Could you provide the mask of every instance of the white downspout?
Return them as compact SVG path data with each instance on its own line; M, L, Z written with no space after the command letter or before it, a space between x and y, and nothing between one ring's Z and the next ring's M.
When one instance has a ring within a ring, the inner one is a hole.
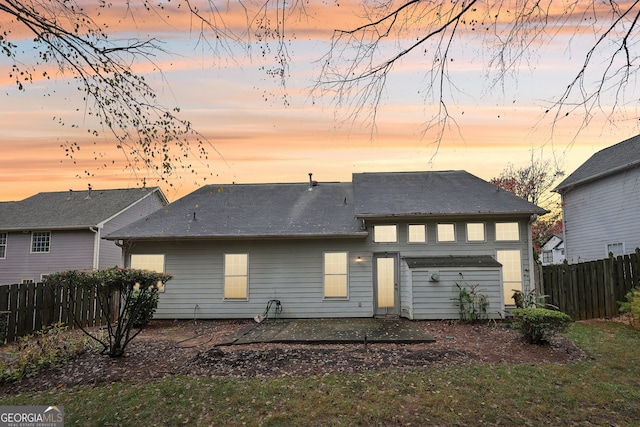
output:
M100 250L100 242L101 228L97 227L89 227L90 231L94 232L94 237L93 260L93 267L92 265L93 270L97 270L99 268Z

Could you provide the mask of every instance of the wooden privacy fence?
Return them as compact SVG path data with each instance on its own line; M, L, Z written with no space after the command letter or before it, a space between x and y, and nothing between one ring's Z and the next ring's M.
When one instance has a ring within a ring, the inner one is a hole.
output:
M614 317L619 314L619 302L625 301L625 295L634 287L640 286L640 249L636 249L635 253L628 255L575 264L564 264L544 266L540 275L541 281L541 293L549 296L547 302L553 304L576 320L582 320L595 318Z
M30 334L43 328L59 322L73 328L79 325L83 327L94 326L105 324L107 319L101 316L95 293L95 289L79 287L70 288L69 286L53 286L42 283L23 283L25 284L4 285L0 286L0 312L8 313L6 336L6 342L12 342L22 336Z

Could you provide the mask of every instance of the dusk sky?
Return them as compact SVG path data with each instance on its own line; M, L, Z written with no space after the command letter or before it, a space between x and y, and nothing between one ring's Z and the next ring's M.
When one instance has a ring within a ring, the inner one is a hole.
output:
M553 98L559 96L581 65L590 37L575 37L572 27L558 33L557 40L527 55L517 76L508 75L503 85L491 86L492 75L486 73L486 46L473 37L454 48L449 69L456 88L446 103L455 122L439 140L435 132L422 132L437 106L425 93L430 58L418 53L398 63L390 74L373 133L366 115L354 121L344 120L344 110L337 109L329 97L312 97L310 91L319 75L319 61L328 50L332 29L356 27L357 3L344 2L339 5L314 3L310 17L301 22L288 21L287 31L296 36L286 44L291 58L284 91L262 68L269 68L273 53L263 58L256 43L249 54L237 48L232 57L225 54L215 55L199 41L197 29L191 29L187 15L173 13L168 22L140 10L134 23L124 11L113 8L109 12L111 40L155 37L167 52L153 58L154 65L142 62L133 68L146 76L166 107L180 106L182 116L212 143L209 164L192 163L199 172L196 177L188 173L172 178L173 187L160 183L170 202L194 190L198 185L212 183L305 182L310 171L318 181L350 181L352 173L360 172L464 169L488 181L511 163L517 167L527 165L533 153L558 163L569 174L596 151L638 134L633 86L629 88L630 112L608 118L609 107L605 102L586 128L578 132L584 116L573 114L551 127L551 118L544 114ZM50 81L37 80L20 93L8 76L10 64L4 56L0 61L0 86L1 90L0 137L2 152L0 159L0 201L19 200L41 191L83 190L90 184L96 189L137 187L141 177L123 169L124 160L109 137L88 138L82 102L74 85L52 68ZM60 144L78 140L82 152L76 164L66 158ZM231 9L226 16L226 23L240 33L243 23L242 16ZM151 173L146 179L149 186L159 185ZM287 94L288 106L282 100L283 92ZM28 33L22 46L29 46ZM66 125L58 124L61 116Z

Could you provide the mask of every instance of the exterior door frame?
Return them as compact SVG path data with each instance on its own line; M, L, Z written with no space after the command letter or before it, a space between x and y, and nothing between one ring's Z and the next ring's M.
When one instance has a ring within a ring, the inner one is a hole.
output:
M399 252L382 252L373 254L373 284L374 306L374 316L400 316L400 275L399 266L400 256ZM378 259L393 259L393 266L394 270L393 279L393 296L394 300L392 305L380 307L378 295Z

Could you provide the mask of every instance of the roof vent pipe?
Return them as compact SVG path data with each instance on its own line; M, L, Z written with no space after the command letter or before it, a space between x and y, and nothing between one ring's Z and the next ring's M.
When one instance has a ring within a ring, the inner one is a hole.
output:
M307 174L309 175L309 184L308 191L312 191L314 189L312 188L313 186L312 173Z
M88 194L86 198L87 199L91 199L91 194L92 188L91 184L88 184Z

